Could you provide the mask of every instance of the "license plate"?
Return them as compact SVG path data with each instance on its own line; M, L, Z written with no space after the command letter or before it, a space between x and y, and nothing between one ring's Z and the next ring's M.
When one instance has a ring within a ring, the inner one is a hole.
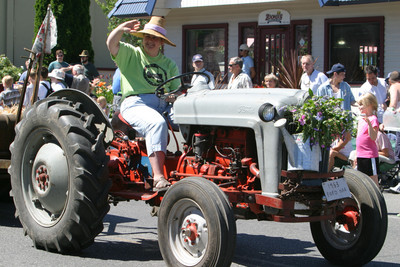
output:
M336 200L338 199L347 198L351 197L350 191L345 179L346 178L338 178L340 179L330 180L332 181L323 182L322 185L325 195L328 201Z

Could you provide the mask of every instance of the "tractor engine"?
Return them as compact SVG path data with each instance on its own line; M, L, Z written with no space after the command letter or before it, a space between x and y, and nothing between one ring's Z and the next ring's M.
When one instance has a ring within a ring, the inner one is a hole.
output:
M191 176L199 176L216 182L219 186L228 187L232 186L236 188L249 190L255 187L255 179L258 174L258 170L256 166L256 155L251 151L256 151L254 135L252 129L225 127L203 127L196 129L189 139L188 144L178 162L176 170L171 173L171 176L179 179Z

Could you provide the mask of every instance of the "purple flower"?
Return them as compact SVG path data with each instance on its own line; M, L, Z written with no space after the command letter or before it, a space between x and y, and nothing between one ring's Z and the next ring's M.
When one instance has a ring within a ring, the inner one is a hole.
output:
M323 119L322 112L318 112L316 118L317 121L321 121Z
M299 120L297 120L301 123L299 124L303 126L305 124L305 120L306 116L304 115L303 114Z

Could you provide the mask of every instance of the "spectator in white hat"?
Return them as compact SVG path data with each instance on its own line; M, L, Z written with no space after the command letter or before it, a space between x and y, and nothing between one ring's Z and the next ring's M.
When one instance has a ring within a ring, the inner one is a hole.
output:
M254 63L253 59L249 56L249 49L248 45L244 44L241 44L239 48L239 54L243 61L243 65L242 70L252 79L254 78L256 74L255 70Z
M203 58L201 54L197 54L193 56L192 61L193 66L195 72L200 72L204 73L208 75L210 79L208 85L209 89L213 89L215 88L214 81L214 77L209 71L205 70ZM194 87L201 84L206 85L208 80L205 75L198 74L192 75L191 86Z
M65 87L67 86L63 83L65 75L64 71L63 71L60 69L54 69L48 76L51 80L51 88L55 91L56 91L67 88Z

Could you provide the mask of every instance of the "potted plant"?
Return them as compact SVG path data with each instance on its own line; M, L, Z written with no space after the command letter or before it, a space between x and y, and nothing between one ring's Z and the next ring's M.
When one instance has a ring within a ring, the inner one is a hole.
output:
M327 165L330 146L335 139L343 136L345 132L352 131L353 127L353 118L351 112L342 109L341 106L343 99L324 96L314 96L311 90L309 90L309 98L300 106L289 106L285 109L291 115L293 119L291 123L297 126L296 128L296 132L293 136L297 144L301 143L303 152L304 152L306 157L311 157L306 153L311 153L310 151L317 149L317 154L319 149L323 155L322 159L322 163ZM323 169L319 171L326 171L326 168ZM295 165L293 169L297 169Z

